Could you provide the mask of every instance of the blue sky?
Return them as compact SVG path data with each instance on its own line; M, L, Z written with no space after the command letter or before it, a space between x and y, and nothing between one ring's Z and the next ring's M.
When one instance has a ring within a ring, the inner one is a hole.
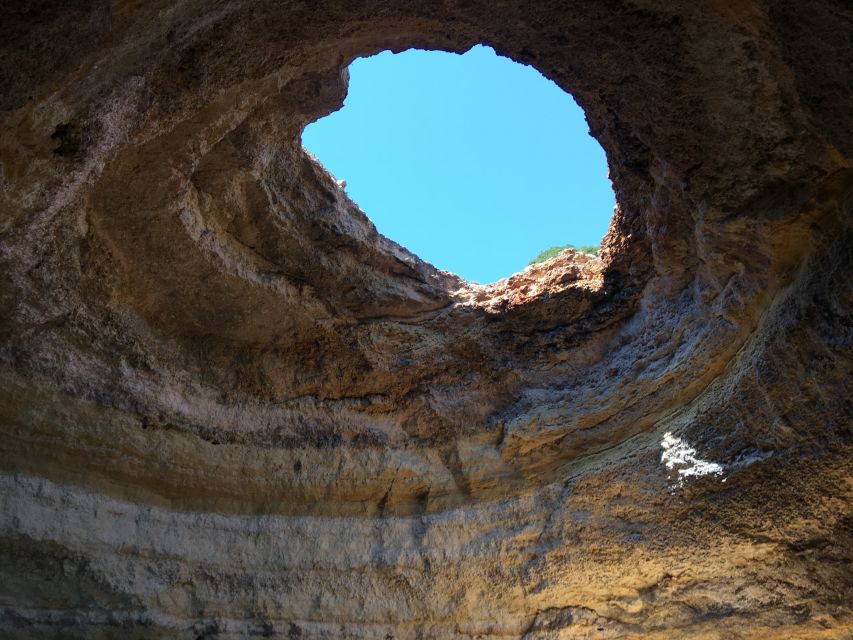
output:
M435 265L481 283L492 282L522 269L539 251L558 244L598 244L607 229L615 204L603 150L590 135L582 112L570 96L534 69L496 55L491 48L478 46L463 55L416 50L357 59L351 64L349 93L342 109L306 127L302 143L339 179L347 181L347 193L373 221L379 231Z

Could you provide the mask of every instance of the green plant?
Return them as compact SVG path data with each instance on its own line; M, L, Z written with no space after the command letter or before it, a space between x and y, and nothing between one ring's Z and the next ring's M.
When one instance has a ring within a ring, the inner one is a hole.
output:
M574 249L574 245L564 245L562 246L554 246L540 252L529 264L534 264L542 262L554 257L564 250L569 248Z
M592 245L583 245L577 249L574 245L568 244L567 245L555 246L542 251L529 263L530 265L542 262L554 257L562 251L566 249L574 249L579 252L597 255L600 247Z

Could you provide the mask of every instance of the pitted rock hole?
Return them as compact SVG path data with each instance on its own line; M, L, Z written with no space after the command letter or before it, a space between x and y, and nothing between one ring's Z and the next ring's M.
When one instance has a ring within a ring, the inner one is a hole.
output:
M595 253L613 214L614 199L604 151L589 134L583 112L569 95L533 68L497 55L491 48L478 45L462 55L438 51L410 50L397 54L386 52L351 63L349 90L343 108L307 126L303 134L303 145L322 162L382 232L428 262L475 282L492 282L522 270L544 250L571 245Z

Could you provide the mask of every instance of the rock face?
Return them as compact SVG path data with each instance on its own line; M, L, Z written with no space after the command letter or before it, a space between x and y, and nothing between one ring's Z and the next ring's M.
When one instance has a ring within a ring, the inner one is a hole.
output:
M593 2L166 0L41 0L0 6L0 564L0 636L7 638L780 638L847 638L853 631L851 460L853 118L853 11L846 1L623 0ZM303 127L342 105L350 60L386 49L429 48L461 52L478 42L534 67L575 96L607 154L619 205L599 259L568 252L492 286L471 285L433 267L382 236L299 141Z

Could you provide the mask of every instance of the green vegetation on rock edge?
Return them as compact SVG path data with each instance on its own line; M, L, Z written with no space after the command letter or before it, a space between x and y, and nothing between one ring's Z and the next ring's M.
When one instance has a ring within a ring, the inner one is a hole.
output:
M534 264L542 262L554 257L562 251L566 249L574 249L581 253L592 254L597 255L600 249L598 246L590 245L583 245L579 247L575 247L574 245L569 244L567 245L557 246L551 247L539 253L529 264Z

